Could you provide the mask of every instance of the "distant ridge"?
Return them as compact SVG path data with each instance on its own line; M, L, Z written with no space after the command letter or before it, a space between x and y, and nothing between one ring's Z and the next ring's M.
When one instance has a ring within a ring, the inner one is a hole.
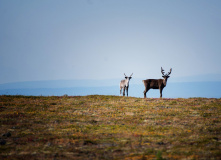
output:
M172 82L212 82L210 81L214 82L212 81L218 82L220 81L221 83L221 74L207 74L203 75L192 76L180 77L172 77L171 75L171 78L169 80Z
M82 87L93 87L110 86L115 85L117 84L119 80L118 79L108 80L88 80L82 79L84 80L58 80L34 81L16 82L10 83L0 84L0 89L20 89L24 88L28 89L35 88L57 88Z
M40 96L60 96L64 95L75 96L96 95L94 94L101 95L119 95L119 85L105 86L96 86L90 87L92 86L84 87L54 87L50 83L50 86L45 87L35 88L38 86L27 88L28 87L26 84L25 88L10 88L4 89L4 85L0 90L0 95L17 95ZM221 82L168 82L166 87L164 88L163 93L163 98L186 98L194 97L217 98L221 98ZM129 91L129 96L135 97L139 97L143 98L143 93L144 87L142 83L140 84L130 84ZM159 98L160 95L159 90L149 90L147 93L147 97L150 98ZM22 85L19 86L22 87ZM14 86L9 86L12 87Z
M25 89L38 88L61 88L80 87L95 87L112 86L119 85L120 80L124 78L122 77L123 78L115 79L107 79L95 80L91 79L73 80L52 80L32 81L16 82L0 84L0 90L5 89L22 89L27 88ZM209 74L207 75L192 76L184 77L175 77L171 76L171 77L168 81L168 83L175 82L221 82L221 74ZM154 78L154 77L138 78L133 77L131 81L130 82L131 85L136 84L143 84L142 80L149 78ZM160 77L155 77L156 78L162 78Z

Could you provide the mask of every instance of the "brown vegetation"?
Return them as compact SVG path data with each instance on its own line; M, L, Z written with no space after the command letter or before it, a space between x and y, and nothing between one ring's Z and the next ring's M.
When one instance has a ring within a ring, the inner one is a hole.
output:
M1 127L0 134L0 159L129 159L221 159L221 99L192 98L188 99L146 99L127 97L93 95L89 96L70 97L66 96L57 97L53 97L0 96L0 123Z

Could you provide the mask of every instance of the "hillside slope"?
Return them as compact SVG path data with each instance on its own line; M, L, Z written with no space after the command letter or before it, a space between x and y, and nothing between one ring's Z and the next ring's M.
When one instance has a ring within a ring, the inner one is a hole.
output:
M147 99L127 97L90 95L92 96L87 96L71 97L65 96L57 97L53 96L49 97L4 96L0 96L0 123L1 127L0 134L0 158L15 159L184 159L221 159L221 139L221 99L192 98L188 99Z

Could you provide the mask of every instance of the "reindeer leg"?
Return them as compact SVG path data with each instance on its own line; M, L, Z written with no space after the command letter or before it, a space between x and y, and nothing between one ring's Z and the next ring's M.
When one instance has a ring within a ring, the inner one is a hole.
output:
M123 89L123 96L125 96L125 86Z
M160 88L160 98L162 98L162 94L163 88Z
M146 87L143 93L144 93L144 98L146 98L146 93L147 93L149 89L146 89Z
M143 94L144 92L144 98L146 98L146 90L144 90Z
M128 98L128 87L126 87L127 95Z

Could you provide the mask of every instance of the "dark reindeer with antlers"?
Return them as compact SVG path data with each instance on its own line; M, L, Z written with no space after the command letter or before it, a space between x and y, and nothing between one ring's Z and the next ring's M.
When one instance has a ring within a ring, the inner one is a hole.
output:
M132 77L133 73L129 76L129 77L125 75L125 72L124 74L125 76L125 80L121 80L120 85L120 94L121 96L121 91L123 88L123 96L125 96L125 88L127 92L127 96L128 96L129 82Z
M162 67L161 68L162 77L165 79L149 79L143 80L144 85L145 87L144 94L144 98L146 98L146 93L147 93L149 89L159 89L160 91L160 98L162 98L162 92L164 87L166 87L167 81L167 80L170 76L168 75L170 75L172 71L172 67L170 70L171 71L166 74L163 73L165 73Z

